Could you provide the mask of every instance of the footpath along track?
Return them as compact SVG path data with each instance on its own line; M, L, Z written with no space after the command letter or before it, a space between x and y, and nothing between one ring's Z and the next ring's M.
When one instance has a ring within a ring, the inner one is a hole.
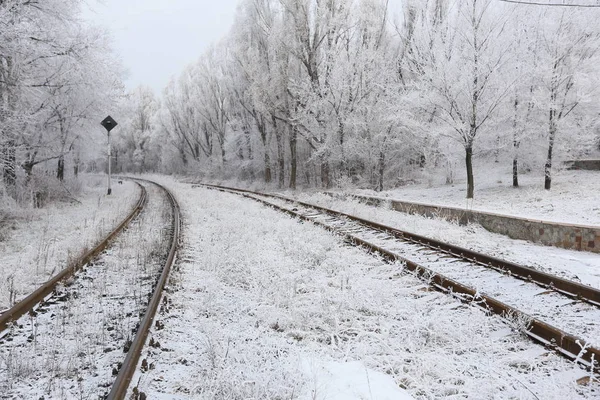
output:
M173 195L163 186L151 181L134 178L124 178L134 180L141 188L140 198L133 210L122 223L95 248L72 263L53 279L43 285L28 297L0 316L4 332L0 332L0 372L0 380L7 379L3 387L6 396L29 397L43 393L53 397L59 389L59 397L72 396L77 389L77 396L99 395L109 399L124 399L156 313L178 248L181 219L179 206ZM34 367L30 376L23 378L23 370L51 359L71 359L63 369L56 367L56 371L42 371L42 365ZM70 349L83 342L83 351ZM31 378L45 388L32 387ZM90 343L98 345L99 349L86 348ZM71 384L74 373L78 375L75 385ZM57 384L67 387L66 394L64 388L56 389ZM88 326L77 328L82 322ZM116 316L124 318L121 322Z
M240 195L257 201L305 221L309 221L328 230L339 234L348 242L378 254L388 262L403 262L407 270L420 277L435 289L447 293L490 312L501 316L520 328L532 339L568 358L589 368L593 365L595 370L599 370L600 356L600 290L533 269L442 242L417 235L347 214L277 195L267 194L220 186L203 184L199 186Z

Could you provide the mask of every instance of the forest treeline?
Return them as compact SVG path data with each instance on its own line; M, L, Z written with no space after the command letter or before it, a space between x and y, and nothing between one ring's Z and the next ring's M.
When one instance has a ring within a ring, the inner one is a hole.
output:
M186 173L209 179L232 179L261 182L278 188L356 186L380 190L400 185L409 180L442 173L450 183L459 174L467 176L467 197L474 196L474 169L484 163L497 163L513 170L513 184L517 186L520 171L541 171L546 189L551 188L552 172L565 158L582 156L598 149L598 116L600 9L530 6L487 0L241 0L231 32L175 77L160 94L142 86L125 95L115 116L120 125L115 131L113 171ZM51 158L52 175L60 176L61 161L101 171L104 155L92 148L81 162L81 134L95 109L115 99L119 84L107 85L119 68L100 62L102 36L85 31L71 15L74 0L49 0L42 5L23 0L0 0L0 22L12 30L0 30L1 139L5 194L18 180L25 188L33 163ZM27 23L34 18L49 26Z
M390 8L390 2L377 0L243 0L230 34L172 80L159 99L148 88L140 88L132 94L129 126L118 151L123 153L121 169L189 172L207 177L271 182L280 188L301 186L326 187L351 183L380 190L401 183L415 171L430 169L445 171L450 183L459 170L468 172L468 197L474 196L474 158L488 162L507 163L514 171L513 182L516 187L520 169L545 171L545 187L550 189L554 160L583 154L597 146L597 107L600 28L596 22L600 10L516 5L493 0L451 0L405 1L399 14Z

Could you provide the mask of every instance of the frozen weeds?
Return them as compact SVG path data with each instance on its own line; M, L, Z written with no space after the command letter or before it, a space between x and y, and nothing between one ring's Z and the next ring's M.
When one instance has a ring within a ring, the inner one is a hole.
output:
M96 259L58 290L58 294L47 297L46 304L36 307L35 316L25 315L16 322L13 327L3 333L0 339L0 398L33 399L99 399L110 390L114 377L113 369L118 372L118 365L125 357L126 343L133 338L140 315L146 310L147 296L164 261L166 240L164 233L171 224L168 202L161 192L151 184L148 188L149 199L145 209L115 241Z
M410 232L446 242L520 264L528 266L600 289L600 257L592 253L563 249L531 243L521 240L515 240L499 234L491 233L476 223L462 226L454 222L397 212L385 207L372 207L353 200L344 200L336 199L321 193L299 193L296 197L300 200L354 215Z
M183 205L185 243L170 283L167 304L159 317L165 329L153 329L150 339L159 346L148 347L143 357L151 367L147 372L138 371L133 381L149 398L256 399L282 399L303 398L315 385L315 376L302 367L304 360L314 360L324 366L360 362L368 369L386 375L416 399L450 398L505 399L590 399L599 397L596 387L579 387L574 381L589 373L528 340L520 333L518 320L510 324L440 293L432 292L418 279L404 273L402 265L390 265L347 245L321 229L295 220L240 197L169 182L164 179ZM322 373L319 378L336 387L343 384L335 374Z
M43 209L33 209L24 211L22 216L14 221L14 227L4 240L0 240L0 310L8 308L66 267L69 260L84 253L83 248L90 249L118 225L128 215L139 196L139 190L134 183L126 181L121 185L115 185L112 196L106 196L105 180L101 177L88 176L82 179L83 191L76 204L70 203L52 204Z

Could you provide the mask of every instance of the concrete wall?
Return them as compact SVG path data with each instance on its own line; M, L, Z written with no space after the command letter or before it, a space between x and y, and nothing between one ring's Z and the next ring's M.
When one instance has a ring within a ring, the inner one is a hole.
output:
M484 212L474 211L449 207L445 207L363 196L352 196L370 205L389 204L394 210L411 214L416 214L459 222L460 224L477 223L492 232L502 234L515 239L525 240L546 245L570 249L600 253L600 226L594 226L574 225L536 220Z
M573 161L568 161L564 163L568 165L568 169L575 170L596 170L600 171L600 160L571 160Z

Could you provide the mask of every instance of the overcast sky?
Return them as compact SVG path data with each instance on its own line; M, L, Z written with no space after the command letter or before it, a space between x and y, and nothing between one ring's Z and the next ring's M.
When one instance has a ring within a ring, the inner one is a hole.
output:
M93 20L98 24L107 28L112 32L115 50L119 53L129 74L126 84L129 89L141 84L150 85L159 95L172 76L182 71L185 66L197 60L205 49L226 35L232 25L238 0L88 0L89 5L84 11L85 17Z
M106 27L112 34L115 49L122 59L124 65L129 72L126 82L127 88L131 89L141 84L151 86L159 95L172 76L179 74L185 67L199 58L205 49L217 42L228 33L233 23L238 0L87 0L88 5L84 9L84 16L99 25ZM389 5L393 14L399 11L402 0L390 0Z

